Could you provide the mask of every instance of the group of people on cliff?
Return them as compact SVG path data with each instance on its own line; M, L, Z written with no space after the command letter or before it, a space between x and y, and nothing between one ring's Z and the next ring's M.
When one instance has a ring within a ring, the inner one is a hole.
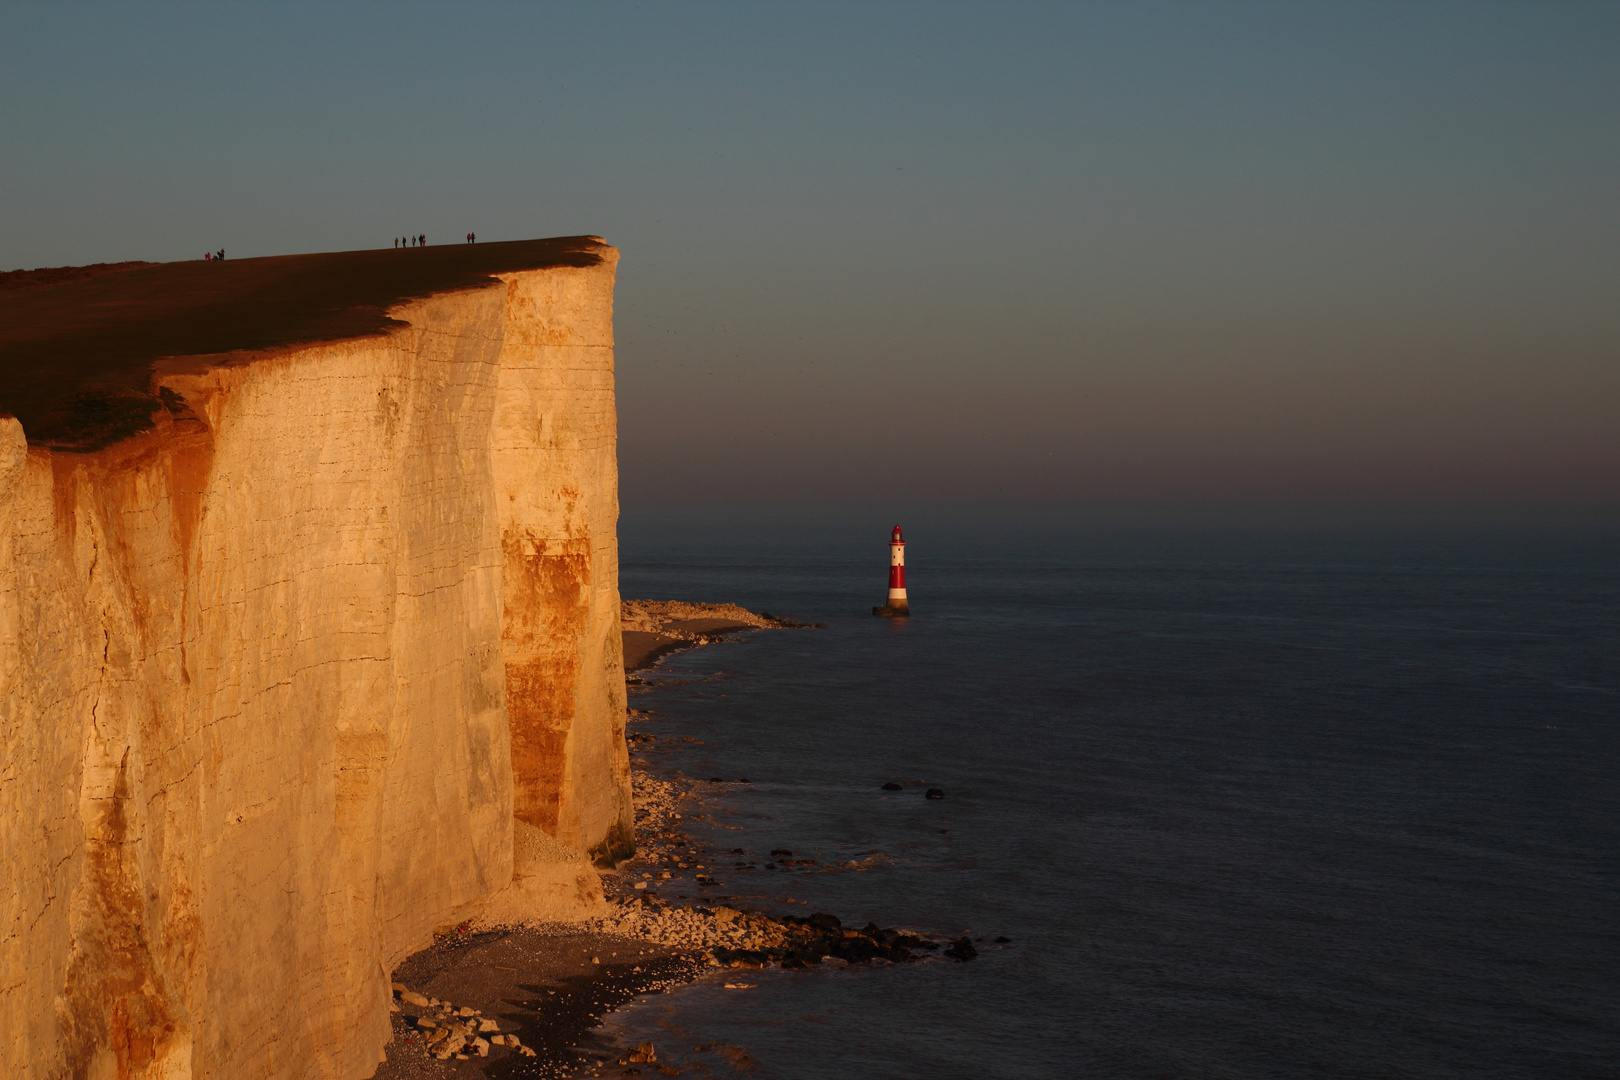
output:
M426 246L426 237L424 233L418 235L395 239L394 248L420 246ZM465 242L470 244L476 242L476 233L470 232L465 235Z
M413 236L401 237L396 237L394 241L394 248L426 246L426 234L418 234ZM207 252L204 257L205 261L219 261L225 259L225 252L222 248L215 252ZM470 244L476 242L476 233L468 232L465 238L465 242Z

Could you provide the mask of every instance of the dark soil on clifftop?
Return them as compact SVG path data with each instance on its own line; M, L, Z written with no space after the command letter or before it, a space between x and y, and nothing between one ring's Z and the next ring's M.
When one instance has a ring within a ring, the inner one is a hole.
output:
M150 390L154 362L169 357L197 357L379 335L402 325L386 316L387 309L408 299L485 285L498 273L553 267L588 267L602 263L596 238L582 236L536 240L152 264L129 263L49 268L0 274L0 413L18 417L31 444L69 450L94 450L150 427L152 413L163 404Z

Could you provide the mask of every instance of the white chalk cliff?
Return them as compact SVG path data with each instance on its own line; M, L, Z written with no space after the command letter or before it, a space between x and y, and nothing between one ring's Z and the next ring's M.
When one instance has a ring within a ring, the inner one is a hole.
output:
M506 916L523 915L523 889L513 890L515 821L600 860L627 854L632 841L617 577L612 293L617 251L599 245L600 264L502 272L494 283L404 301L388 313L403 325L376 336L160 363L155 380L184 406L159 412L154 427L87 454L30 446L19 420L0 417L0 853L0 1076L240 1080L369 1077L389 1036L389 971L441 926L471 917L496 893ZM553 882L545 914L555 917L569 901ZM599 903L585 869L577 903Z

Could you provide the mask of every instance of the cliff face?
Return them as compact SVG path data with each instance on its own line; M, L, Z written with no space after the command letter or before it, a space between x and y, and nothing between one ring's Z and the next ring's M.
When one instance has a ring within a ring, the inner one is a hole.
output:
M611 301L616 252L602 245L599 264L500 273L499 281L395 305L393 329L375 336L226 357L190 357L157 366L161 409L152 428L89 454L29 447L19 421L0 417L0 834L9 886L0 896L0 1073L26 1077L367 1077L388 1035L388 970L512 879L514 816L573 846L611 857L629 847L631 822L618 619Z

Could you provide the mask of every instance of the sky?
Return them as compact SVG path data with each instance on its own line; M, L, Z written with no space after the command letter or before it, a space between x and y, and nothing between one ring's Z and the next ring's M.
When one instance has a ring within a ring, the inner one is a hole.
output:
M223 246L232 257L383 246L402 233L493 240L594 232L621 248L616 317L622 499L627 506L915 502L1620 507L1620 3L1149 3L1115 4L454 4L6 5L0 37L0 270L130 259L181 260Z

